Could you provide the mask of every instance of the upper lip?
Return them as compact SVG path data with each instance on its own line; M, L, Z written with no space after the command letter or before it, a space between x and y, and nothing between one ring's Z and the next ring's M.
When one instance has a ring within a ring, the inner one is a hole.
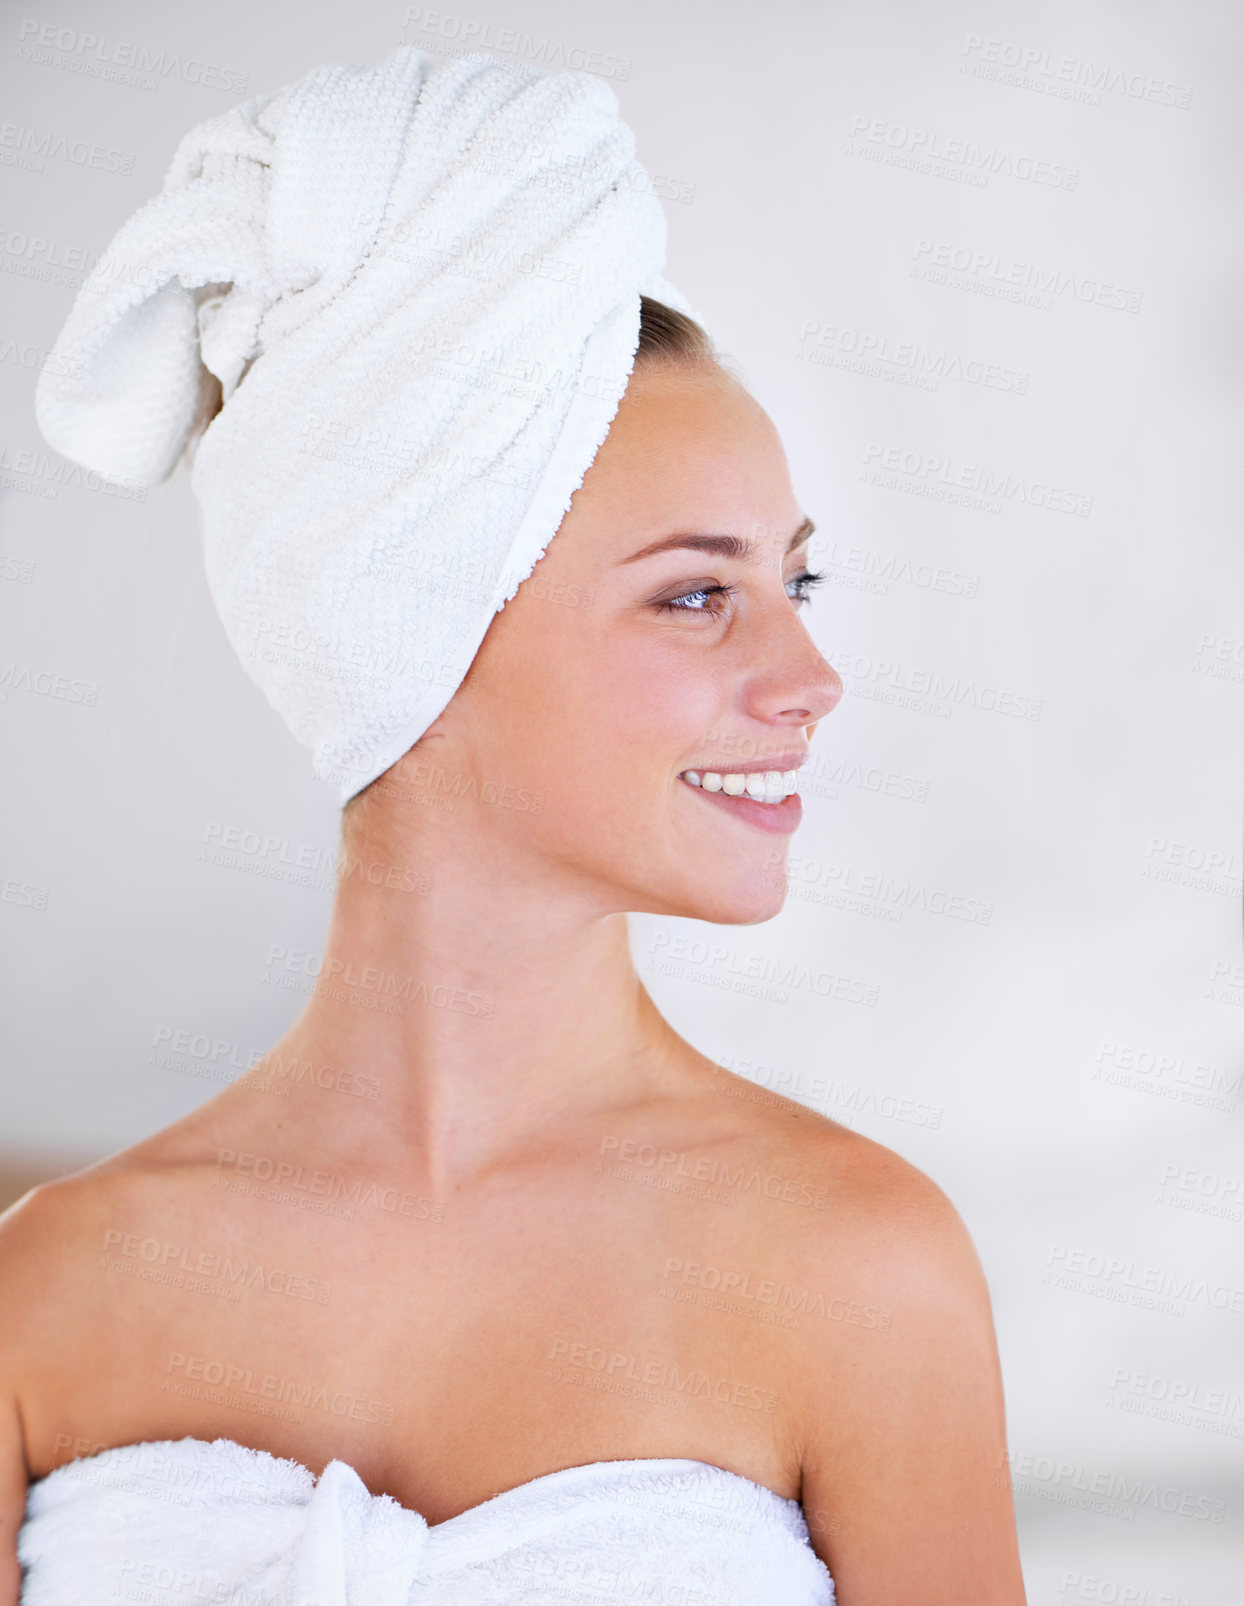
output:
M684 774L689 770L699 773L742 774L771 771L785 772L801 768L811 755L806 751L801 753L792 753L776 755L770 758L743 762L711 762L690 765L678 774Z

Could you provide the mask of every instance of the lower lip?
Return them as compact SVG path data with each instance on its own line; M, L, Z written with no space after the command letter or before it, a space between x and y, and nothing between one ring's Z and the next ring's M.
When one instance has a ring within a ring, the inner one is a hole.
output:
M779 804L760 803L746 795L732 796L721 791L711 792L684 781L684 785L713 805L743 821L773 834L790 834L798 828L802 814L802 803L799 793L792 793Z

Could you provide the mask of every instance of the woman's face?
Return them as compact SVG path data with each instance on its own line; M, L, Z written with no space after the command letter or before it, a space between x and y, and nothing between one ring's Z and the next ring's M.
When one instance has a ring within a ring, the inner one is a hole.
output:
M843 682L817 649L803 622L807 535L776 430L755 399L715 365L686 370L643 365L635 371L609 433L548 550L512 600L496 615L466 678L445 710L397 770L419 759L474 778L490 799L542 800L538 809L495 802L474 807L486 854L501 876L538 874L549 890L573 889L600 913L631 909L743 924L769 919L784 902L786 856L801 807L797 796L778 806L715 794L682 778L686 772L790 771L805 758L814 724L838 704ZM704 539L726 535L747 544L745 556L713 549ZM647 550L676 536L695 536L701 545Z

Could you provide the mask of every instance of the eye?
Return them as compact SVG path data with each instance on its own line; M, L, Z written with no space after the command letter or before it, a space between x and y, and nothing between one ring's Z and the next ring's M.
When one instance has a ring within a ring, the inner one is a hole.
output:
M710 608L683 605L695 599L707 599L717 595L724 599L734 595L737 588L714 583L667 600L658 605L663 610L678 612L714 615L722 612L724 608Z
M805 570L787 582L788 587L798 587L793 600L800 602L811 600L808 593L815 587L825 582L827 578L826 572L814 572Z

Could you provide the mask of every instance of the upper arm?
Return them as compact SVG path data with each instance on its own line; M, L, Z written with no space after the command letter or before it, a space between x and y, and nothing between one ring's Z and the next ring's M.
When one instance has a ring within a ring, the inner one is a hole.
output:
M18 1606L21 1589L21 1573L17 1559L17 1535L24 1517L27 1491L27 1477L19 1415L15 1399L0 1400L0 1606Z
M1024 1606L1007 1457L1003 1389L987 1283L969 1233L948 1199L928 1178L885 1150L849 1221L849 1251L843 1252L841 1230L822 1259L822 1283L831 1278L848 1300L846 1320L816 1323L803 1354L802 1495L813 1545L832 1573L841 1606Z
M17 1384L20 1371L20 1317L27 1304L26 1272L30 1258L30 1220L36 1189L0 1216L0 1606L18 1606L21 1590L21 1572L17 1558L17 1536L24 1519L28 1482L28 1473Z

